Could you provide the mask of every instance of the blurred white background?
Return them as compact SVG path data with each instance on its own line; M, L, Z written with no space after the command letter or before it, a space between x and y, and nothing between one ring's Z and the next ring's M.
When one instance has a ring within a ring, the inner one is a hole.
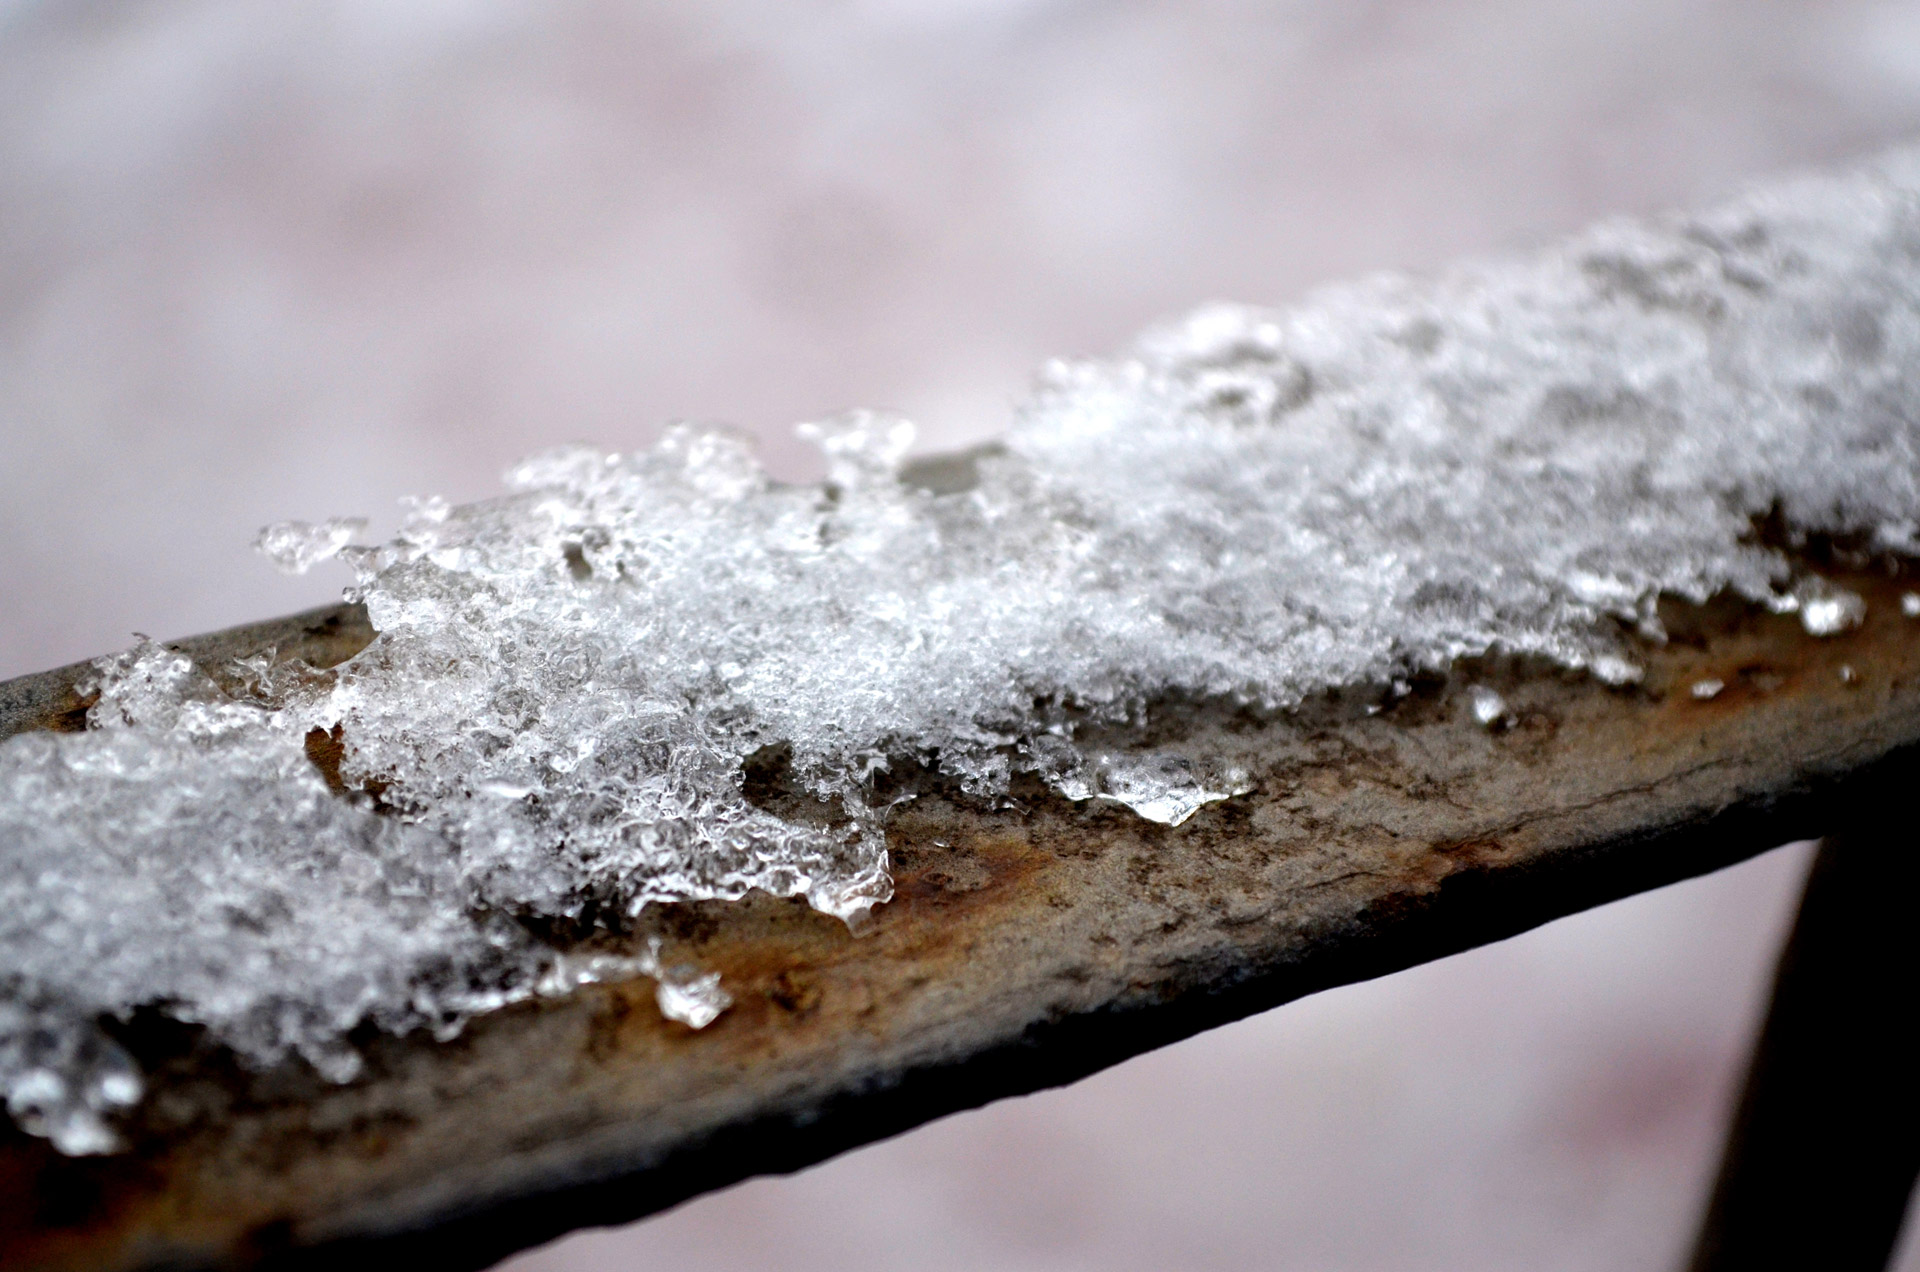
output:
M328 601L343 579L277 577L246 545L265 521L364 512L388 528L403 493L480 497L519 455L566 439L643 446L669 417L725 418L755 430L777 475L814 472L791 422L858 403L906 409L935 449L993 434L1044 356L1109 349L1152 318L1212 298L1282 302L1323 279L1535 244L1598 216L1703 201L1769 169L1839 158L1920 133L1920 4L1798 0L1274 0L841 0L410 0L0 0L0 678L123 647L134 630L175 636ZM1662 1268L1683 1248L1805 851L1796 850L1389 980L1324 996L1146 1058L1070 1089L961 1116L787 1180L751 1183L627 1231L571 1238L515 1268Z

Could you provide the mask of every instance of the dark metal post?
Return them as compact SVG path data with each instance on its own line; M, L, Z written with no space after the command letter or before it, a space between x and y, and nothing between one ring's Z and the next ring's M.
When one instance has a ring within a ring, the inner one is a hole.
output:
M1693 1272L1727 1272L1770 1267L1879 1272L1891 1257L1920 1165L1920 1065L1916 1065L1916 1008L1920 1005L1920 838L1890 814L1863 819L1823 842L1808 880L1795 926L1780 960L1773 997L1691 1264Z

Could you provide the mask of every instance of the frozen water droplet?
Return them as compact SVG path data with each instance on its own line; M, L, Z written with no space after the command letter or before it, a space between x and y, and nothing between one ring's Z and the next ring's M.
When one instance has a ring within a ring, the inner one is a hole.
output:
M656 1001L663 1015L697 1030L705 1028L721 1015L732 1003L732 998L721 986L721 976L718 972L703 973L691 972L686 969L672 969L662 974L656 988Z
M96 1156L119 1152L125 1148L124 1141L117 1131L97 1113L84 1107L69 1106L50 1117L20 1119L26 1129L44 1134L58 1151L69 1156Z
M659 970L657 938L644 953L629 956L603 952L584 954L563 954L555 957L536 983L536 991L540 996L553 997L562 996L587 985L619 982L641 976L657 976Z
M1809 634L1818 637L1830 637L1861 626L1866 614L1866 602L1858 594L1838 587L1816 576L1801 582L1794 593L1802 626Z
M1180 826L1206 805L1251 792L1251 776L1243 769L1231 766L1216 777L1202 778L1187 757L1172 753L1157 752L1140 755L1101 753L1076 770L1051 776L1048 780L1060 794L1076 802L1099 799L1123 805L1144 819L1169 826Z
M134 1106L141 1097L144 1085L137 1074L130 1072L113 1072L101 1076L97 1084L98 1103L104 1107L124 1109Z
M1704 678L1693 683L1690 692L1693 699L1705 701L1716 698L1725 688L1725 682L1717 678Z
M1477 724L1489 729L1498 729L1512 722L1512 717L1505 699L1496 691L1486 686L1474 685L1468 691L1471 714Z
M1909 591L1902 594L1900 604L1903 615L1909 618L1920 618L1920 593Z
M1644 669L1637 664L1625 658L1609 654L1600 654L1591 661L1590 670L1595 677L1608 685L1619 686L1638 683L1644 678Z

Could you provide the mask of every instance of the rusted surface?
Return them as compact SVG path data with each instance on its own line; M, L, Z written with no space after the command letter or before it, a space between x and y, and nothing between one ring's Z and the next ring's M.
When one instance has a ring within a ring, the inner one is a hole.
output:
M686 907L668 916L669 953L721 971L737 1005L701 1033L661 1019L648 982L599 987L480 1020L454 1043L368 1038L369 1077L337 1088L299 1071L247 1076L164 1022L135 1022L126 1036L156 1076L130 1155L69 1161L14 1130L0 1130L0 1263L37 1268L333 1263L348 1257L470 1267L581 1224L625 1220L750 1174L791 1169L964 1106L1065 1081L1220 1022L1335 984L1392 971L1819 832L1850 793L1911 770L1920 733L1920 623L1901 616L1902 578L1879 568L1836 573L1870 600L1862 629L1815 641L1792 620L1731 603L1668 612L1673 642L1646 652L1647 682L1622 691L1539 667L1467 666L1369 716L1362 701L1328 701L1281 720L1170 706L1154 728L1192 750L1232 754L1256 774L1257 788L1172 829L1031 792L1018 808L973 808L933 791L899 811L890 830L898 893L864 937L786 900ZM37 688L0 687L0 728L72 724L77 707L41 679ZM317 614L290 621L324 658L345 657L365 620L344 613L329 636ZM1465 685L1494 683L1514 710L1511 728L1483 730L1463 710ZM292 629L273 624L188 650L224 658ZM1689 687L1711 677L1726 687L1703 701ZM334 738L309 740L322 767Z
M205 635L165 642L167 647L186 653L218 679L228 679L231 661L269 651L282 660L300 660L320 669L336 666L364 648L374 636L363 605L336 605ZM0 683L0 739L28 730L80 731L86 727L86 711L93 703L83 690L91 665L84 662Z

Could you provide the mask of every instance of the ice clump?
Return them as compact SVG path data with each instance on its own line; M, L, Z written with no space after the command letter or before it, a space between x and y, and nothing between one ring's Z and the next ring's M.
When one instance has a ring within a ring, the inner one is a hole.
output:
M662 941L653 936L642 954L629 956L602 952L583 955L559 954L535 984L535 992L543 996L562 996L583 986L649 976L656 980L656 1003L663 1015L697 1029L704 1028L732 1005L732 998L721 986L719 972L705 972L688 965L665 965L661 959Z
M1496 691L1486 686L1476 685L1470 688L1468 694L1469 710L1475 722L1482 727L1491 730L1499 729L1512 722L1513 717L1504 698Z
M1856 593L1835 586L1816 575L1800 582L1779 607L1798 614L1804 629L1812 636L1829 637L1860 626L1866 615L1866 602Z
M1049 785L1074 802L1098 800L1121 804L1145 820L1176 827L1184 823L1205 805L1248 793L1252 788L1250 777L1243 769L1229 768L1216 779L1197 775L1189 758L1172 753L1120 754L1097 752L1081 760L1071 771L1048 776Z
M367 525L365 518L333 518L318 524L296 521L278 523L264 528L256 538L255 547L285 573L303 573L319 562L337 556Z
M336 556L351 568L379 638L327 673L292 664L203 669L152 643L102 663L87 733L22 735L0 745L0 1079L14 1120L71 1152L102 1151L141 1080L113 1031L142 1008L190 1022L255 1066L298 1056L339 1081L356 1073L355 1027L451 1033L478 1011L612 977L653 975L663 1011L698 1026L726 1006L712 975L646 954L563 952L541 934L606 930L631 944L654 903L776 893L853 921L890 895L884 824L895 773L934 772L963 794L992 801L1029 776L1074 800L1109 800L1171 827L1255 780L1142 742L1159 703L1205 701L1277 712L1336 686L1386 686L1487 653L1543 657L1618 685L1639 675L1621 631L1658 636L1657 598L1734 591L1830 626L1854 611L1805 582L1752 532L1763 518L1915 551L1920 504L1920 157L1903 152L1846 177L1799 179L1690 220L1607 225L1536 259L1333 288L1290 310L1214 306L1151 333L1117 359L1052 363L1004 439L925 481L903 472L911 425L866 411L809 426L829 469L815 487L769 482L739 437L681 425L638 454L565 447L519 464L503 497L463 507L422 501L390 542L356 547L346 522L269 529L260 546L288 569ZM777 771L782 799L755 798L748 769Z

